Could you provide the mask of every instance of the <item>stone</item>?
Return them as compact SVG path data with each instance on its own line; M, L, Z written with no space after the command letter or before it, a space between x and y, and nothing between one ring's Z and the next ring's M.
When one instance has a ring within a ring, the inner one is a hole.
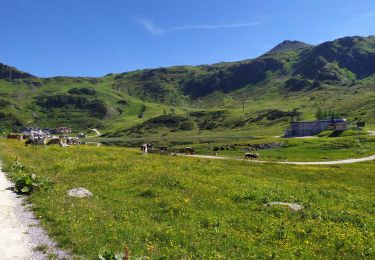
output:
M89 191L87 189L83 188L79 187L81 188L75 188L67 191L68 196L73 197L80 198L91 197L93 194Z
M279 202L271 202L264 205L266 206L279 205L283 205L288 206L291 210L295 211L299 211L303 209L303 206L295 203L291 203Z

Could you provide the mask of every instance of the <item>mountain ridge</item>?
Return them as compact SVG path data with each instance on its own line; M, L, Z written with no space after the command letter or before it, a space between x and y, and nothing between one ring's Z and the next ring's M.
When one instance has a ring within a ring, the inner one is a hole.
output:
M256 131L260 126L272 129L278 134L288 123L288 112L297 109L301 111L301 118L310 119L318 107L335 112L353 120L360 117L375 123L375 105L372 105L375 73L375 36L363 37L354 36L341 38L314 46L296 41L284 41L268 52L254 59L198 66L177 66L133 71L115 74L108 74L103 77L62 77L40 78L6 65L0 64L0 110L2 121L1 129L12 129L15 121L17 128L31 124L45 127L66 125L81 129L92 127L104 129L108 136L132 135L137 136L152 134L172 134L187 131L197 133L201 131ZM187 124L176 124L179 119ZM168 127L155 127L157 123ZM334 103L337 98L345 101Z
M299 41L295 40L284 40L284 41L274 47L269 51L264 54L269 54L282 52L293 51L298 51L309 48L313 47L313 45Z

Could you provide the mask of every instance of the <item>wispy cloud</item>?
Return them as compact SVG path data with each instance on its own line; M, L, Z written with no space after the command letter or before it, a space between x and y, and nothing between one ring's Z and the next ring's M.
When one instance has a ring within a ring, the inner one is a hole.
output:
M245 23L223 24L206 24L190 25L190 24L179 26L164 28L158 26L154 24L151 20L142 18L138 20L139 24L140 24L149 32L155 35L159 35L172 32L187 30L203 30L224 29L240 28L251 27L256 26L262 23L262 21L257 21L249 23Z

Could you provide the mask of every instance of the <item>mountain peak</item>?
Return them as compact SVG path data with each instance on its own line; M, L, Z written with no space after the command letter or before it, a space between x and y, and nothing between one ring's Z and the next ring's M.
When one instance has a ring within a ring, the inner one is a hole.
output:
M296 41L286 40L281 43L277 45L266 54L285 52L290 51L297 51L306 48L312 47L314 45L308 44L300 41Z

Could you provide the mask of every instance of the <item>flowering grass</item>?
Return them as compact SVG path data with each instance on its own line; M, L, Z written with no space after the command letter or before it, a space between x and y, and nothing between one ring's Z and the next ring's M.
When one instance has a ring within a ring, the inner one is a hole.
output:
M0 140L0 155L6 171L14 161L19 161L23 166L21 171L8 173L14 178L21 172L35 173L39 176L51 179L54 184L53 189L36 191L29 196L35 213L49 233L62 248L69 249L74 256L97 259L98 254L107 251L119 252L128 246L130 258L143 257L173 259L187 258L212 259L285 258L373 258L375 241L374 197L375 173L375 162L338 166L299 166L251 163L238 161L225 161L167 156L152 154L141 156L139 150L113 147L71 147L64 149L57 147L26 147L17 141ZM83 187L94 193L93 197L84 199L71 198L66 195L67 189ZM305 209L295 212L283 206L267 207L263 204L272 201L300 203Z

